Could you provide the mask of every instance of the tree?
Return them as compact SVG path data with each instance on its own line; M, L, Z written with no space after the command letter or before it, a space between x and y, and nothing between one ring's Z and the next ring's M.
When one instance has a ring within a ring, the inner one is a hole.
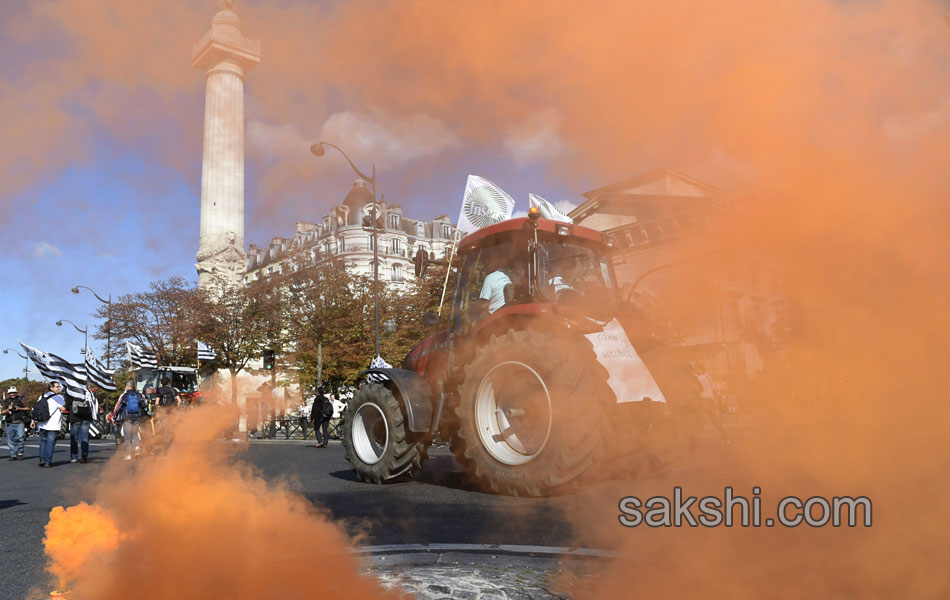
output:
M231 406L237 406L237 374L243 370L250 359L261 355L265 347L269 345L271 335L275 328L274 321L276 314L275 303L271 301L271 290L266 284L254 283L248 286L230 285L222 280L216 280L207 288L198 290L188 298L184 311L189 339L199 339L210 346L217 353L216 364L228 370L231 376Z
M150 283L147 291L123 295L113 301L110 312L108 305L101 305L94 315L102 321L93 335L96 339L105 340L108 335L111 315L112 358L121 357L124 351L124 342L131 342L149 349L155 353L160 363L166 365L192 364L194 360L194 342L188 331L188 325L183 319L183 308L196 292L195 284L180 277L173 277L166 280Z
M349 379L346 366L349 362L344 340L351 339L353 326L360 322L364 308L357 292L360 282L348 270L343 260L331 258L320 260L309 250L303 250L291 260L294 269L274 280L273 285L281 299L280 304L288 350L292 353L299 368L298 381L302 387L316 386L328 382L336 384L344 383Z

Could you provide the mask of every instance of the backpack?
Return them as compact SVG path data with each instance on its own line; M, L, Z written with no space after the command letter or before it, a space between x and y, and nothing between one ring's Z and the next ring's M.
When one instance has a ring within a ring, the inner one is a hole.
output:
M35 403L31 412L31 416L34 421L41 422L45 422L51 420L51 414L49 410L48 400L50 396L50 393L45 393Z
M126 405L125 407L127 414L133 417L137 417L141 411L141 396L136 392L130 392L126 397L125 401Z
M328 420L332 417L334 410L332 403L328 398L324 397L321 399L320 414L324 420Z
M87 400L74 400L71 404L71 411L73 415L81 420L92 420L92 413L91 402Z

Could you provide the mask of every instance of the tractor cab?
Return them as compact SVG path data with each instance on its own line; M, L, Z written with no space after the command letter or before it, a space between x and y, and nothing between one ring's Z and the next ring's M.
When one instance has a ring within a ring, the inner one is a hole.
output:
M604 237L600 232L569 224L539 219L522 218L506 221L479 231L462 240L459 252L461 265L457 287L451 328L453 332L467 331L497 317L540 312L554 312L601 319L609 318L608 312L615 295L616 284Z

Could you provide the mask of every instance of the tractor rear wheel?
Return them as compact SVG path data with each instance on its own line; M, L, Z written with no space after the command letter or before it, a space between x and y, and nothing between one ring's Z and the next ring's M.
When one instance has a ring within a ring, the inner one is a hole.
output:
M377 484L390 483L412 478L421 468L426 456L426 445L422 442L411 440L400 405L391 391L383 385L375 383L365 383L348 404L344 427L343 444L346 457L360 481Z
M466 368L465 380L458 390L459 402L455 410L459 425L452 440L453 451L474 478L493 492L519 496L545 496L569 486L602 459L604 437L608 430L605 407L615 401L607 383L608 373L597 361L589 342L583 339L566 340L547 332L535 330L508 330L504 335L491 337L488 343L477 350L473 361Z

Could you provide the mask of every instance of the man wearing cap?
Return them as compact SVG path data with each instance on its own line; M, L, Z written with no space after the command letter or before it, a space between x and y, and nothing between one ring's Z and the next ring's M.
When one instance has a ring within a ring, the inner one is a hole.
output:
M6 392L6 396L3 401L2 410L6 423L7 444L10 452L10 460L22 460L24 451L25 421L30 409L24 405L23 400L15 386L11 386Z
M63 387L59 381L52 381L49 385L49 391L39 398L36 402L47 402L50 418L37 424L40 437L39 467L51 468L57 437L62 425L62 418L65 411L65 401L62 395Z

